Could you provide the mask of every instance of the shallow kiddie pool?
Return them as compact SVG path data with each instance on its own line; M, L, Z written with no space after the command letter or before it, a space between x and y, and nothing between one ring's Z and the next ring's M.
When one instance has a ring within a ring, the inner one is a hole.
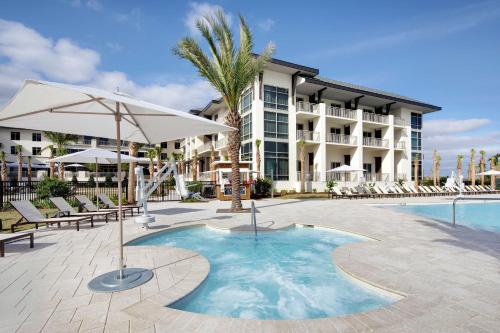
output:
M192 227L156 234L148 238L134 241L128 245L167 245L193 250L203 255L209 260L211 267L208 277L194 292L168 307L192 312L239 318L270 319L301 319L337 316L370 310L393 303L397 298L388 293L377 292L374 288L369 288L349 277L334 264L331 254L335 248L344 244L365 241L359 237L322 228L292 228L286 230L260 233L256 242L253 233L221 231L206 227Z

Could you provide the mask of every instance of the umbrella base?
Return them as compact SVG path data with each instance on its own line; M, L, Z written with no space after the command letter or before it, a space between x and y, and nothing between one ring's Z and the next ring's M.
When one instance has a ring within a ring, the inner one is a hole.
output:
M140 215L142 216L137 216L135 219L135 223L140 224L142 224L143 227L148 228L149 223L151 223L155 222L155 217L151 215Z
M120 279L120 271L118 270L106 273L95 278L88 283L88 287L91 291L104 293L121 291L134 288L148 282L153 277L153 273L151 270L140 268L124 268L123 271L124 276Z

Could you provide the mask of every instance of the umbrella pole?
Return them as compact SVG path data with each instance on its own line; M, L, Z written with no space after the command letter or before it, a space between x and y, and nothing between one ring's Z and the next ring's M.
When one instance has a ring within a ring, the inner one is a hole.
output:
M124 267L123 263L124 259L123 250L123 227L122 204L122 193L121 170L121 148L120 125L121 119L119 103L117 101L116 106L116 113L115 117L116 123L116 134L117 156L117 163L118 197L118 204L119 226L119 275L120 279L124 279L124 273L123 271Z
M97 156L95 160L96 166L96 191L97 207L98 212L99 210L99 199L98 195L99 193L98 176L98 170L99 164L98 166L98 161Z

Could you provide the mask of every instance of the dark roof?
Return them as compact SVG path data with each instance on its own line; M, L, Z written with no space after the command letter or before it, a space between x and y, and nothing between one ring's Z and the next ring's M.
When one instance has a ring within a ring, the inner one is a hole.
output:
M223 98L221 96L220 98L211 100L204 108L200 109L192 109L188 112L197 115L198 115L203 112L207 110L213 104L221 104L219 103L223 102Z
M352 92L375 97L386 99L394 100L394 101L418 106L431 109L435 111L441 110L441 107L430 104L411 98L397 94L380 90L357 85L326 78L317 76L313 78L306 78L306 82L322 85L333 88Z
M312 75L310 76L315 76L319 74L319 69L297 64L274 58L272 58L268 61L271 63L291 68L292 68L305 73L301 73L302 75L307 74ZM253 56L257 57L260 54L257 54L253 53Z

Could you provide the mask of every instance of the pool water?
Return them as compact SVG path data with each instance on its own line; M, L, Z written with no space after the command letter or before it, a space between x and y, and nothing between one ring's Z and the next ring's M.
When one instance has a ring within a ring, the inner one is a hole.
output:
M500 203L456 203L456 224L464 225L472 228L498 232L500 232ZM450 204L420 204L401 206L393 206L396 210L404 212L418 215L446 222L452 223L453 217L453 210L451 202Z
M314 228L293 228L286 230L260 233L256 242L252 233L219 231L204 227L196 227L159 234L147 239L138 240L131 245L166 245L189 249L199 252L209 260L211 267L207 279L192 293L169 307L192 312L239 318L270 319L294 319L317 318L342 315L364 311L376 308L392 303L396 298L365 287L347 276L337 268L333 261L331 254L334 249L344 244L363 241L362 239L338 232Z

